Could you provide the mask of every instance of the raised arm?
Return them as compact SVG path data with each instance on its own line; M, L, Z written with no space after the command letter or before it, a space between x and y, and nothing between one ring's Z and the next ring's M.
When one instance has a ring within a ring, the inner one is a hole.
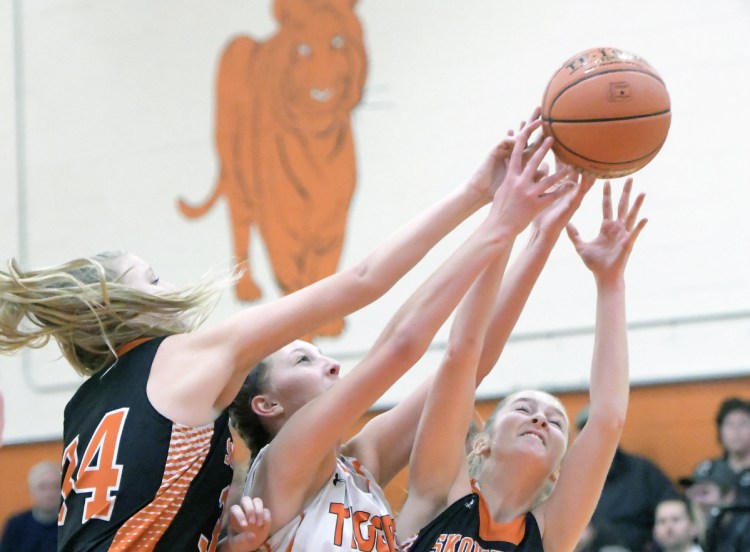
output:
M497 145L468 182L417 217L383 243L358 264L278 300L245 309L212 328L170 338L162 346L155 362L149 386L149 396L162 413L182 423L205 423L215 418L234 398L248 372L264 358L287 343L330 321L344 316L363 307L383 295L445 235L476 210L490 201L506 173L508 152L514 140L506 139Z
M462 467L466 467L465 440L473 410L477 366L491 309L509 256L504 251L481 275L459 307L450 332L446 353L436 374L419 424L409 466L409 478L408 497L399 517L399 531L406 536L415 534L450 503L449 495L455 484ZM468 476L464 482L462 495L470 492Z
M444 360L430 394L429 401L420 423L419 432L410 465L409 496L399 518L399 526L405 536L415 533L454 498L447 495L449 491L460 494L469 492L469 481L457 479L466 461L463 444L473 409L475 388L495 364L552 249L563 229L594 182L593 176L576 179L574 191L559 198L539 214L533 221L532 232L528 245L504 277L498 294L496 288L505 265L502 259L498 259L476 284L458 312L466 314L465 320L457 316L454 327L461 322L464 330L451 335L448 354Z
M251 494L262 498L273 514L272 531L288 522L320 487L333 470L333 458L329 458L331 451L348 427L367 411L371 404L422 356L435 334L474 280L494 258L509 249L515 236L526 226L536 213L561 193L543 194L545 190L561 179L563 175L555 175L542 182L532 182L533 171L551 145L548 141L522 171L521 155L531 128L520 138L511 157L508 175L496 194L488 216L480 226L448 260L413 294L394 316L364 359L340 382L296 412L270 444L257 471ZM395 441L401 436L392 435Z
M563 196L539 214L532 223L530 238L525 248L511 266L503 278L503 284L498 293L487 330L477 372L477 386L485 378L496 364L512 331L515 326L539 276L548 259L550 254L562 231L580 205L584 196L591 188L595 180L592 176L584 175L577 178L575 191Z
M493 311L493 320L488 331L479 367L478 384L494 365L513 326L518 318L533 285L557 238L593 182L593 178L585 178L575 192L563 194L534 219L532 236L527 249L514 265L511 273L506 276L497 305ZM409 461L417 428L433 380L431 376L422 383L394 408L372 419L350 443L357 457L364 460L381 485L387 484ZM537 140L525 150L521 160L527 163L540 144ZM548 175L542 163L535 171L534 178L538 180ZM538 117L540 111L536 110L530 118L532 124ZM566 167L558 163L557 172L565 171ZM402 437L394 443L392 437L396 433ZM527 123L523 122L519 131L523 131ZM511 138L515 133L511 130L508 134Z
M599 235L591 242L583 241L575 228L568 224L568 234L585 264L595 277L597 294L595 339L590 382L590 419L572 446L563 464L555 491L535 512L543 525L544 549L553 552L573 549L595 508L622 431L628 403L629 386L624 272L629 255L636 240L646 223L646 219L636 220L644 197L641 193L630 207L630 196L632 181L627 179L618 205L616 219L613 215L610 183L604 183L603 204L603 219Z

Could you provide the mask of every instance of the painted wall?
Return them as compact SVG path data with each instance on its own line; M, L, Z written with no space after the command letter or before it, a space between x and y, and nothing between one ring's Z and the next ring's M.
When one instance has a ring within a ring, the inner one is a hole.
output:
M353 117L358 177L340 264L350 266L383 237L466 178L508 126L514 126L538 104L547 79L568 56L592 46L611 45L642 54L663 76L672 94L673 124L669 139L656 160L637 175L637 187L648 193L644 214L651 220L628 267L633 381L647 383L750 373L750 261L748 257L747 180L743 178L750 112L745 99L750 77L750 6L742 0L714 3L668 0L656 3L636 0L623 4L544 0L515 4L486 0L472 2L361 0L355 8L362 22L369 63L365 94ZM186 220L176 208L177 197L202 198L211 190L218 170L213 140L215 75L220 52L233 34L246 33L261 41L276 32L269 1L223 0L219 2L119 0L88 3L77 0L0 0L0 73L13 78L0 79L0 245L4 259L15 255L28 265L47 265L108 249L130 249L151 262L161 277L181 285L215 266L226 266L232 256L226 207L222 202L200 220ZM592 343L594 285L569 244L561 241L532 297L498 371L480 388L481 397L493 397L518 387L573 389L585 386ZM13 443L60 437L63 407L80 381L51 348L0 359L0 384L7 401L6 441ZM383 299L349 318L342 336L317 341L324 351L352 366L372 342L395 309L477 222L471 220L443 243ZM438 362L446 331L442 332L423 361L381 400L380 406L394 403ZM256 240L251 255L266 300L278 295L263 245ZM585 236L596 232L599 200L595 189L574 220ZM215 313L214 321L242 307L229 292Z

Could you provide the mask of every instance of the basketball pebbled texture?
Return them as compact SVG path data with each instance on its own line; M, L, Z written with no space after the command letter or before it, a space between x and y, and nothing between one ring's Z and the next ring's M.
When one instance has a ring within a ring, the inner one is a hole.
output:
M623 176L639 170L654 158L666 140L671 121L671 103L665 84L657 72L642 58L615 48L597 48L584 51L566 61L549 81L542 103L543 132L556 140L552 150L564 162L604 178Z

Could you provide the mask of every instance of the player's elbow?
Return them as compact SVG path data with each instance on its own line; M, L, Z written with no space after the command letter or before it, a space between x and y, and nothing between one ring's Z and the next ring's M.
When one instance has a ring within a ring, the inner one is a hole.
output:
M348 287L359 299L363 304L368 304L376 300L391 288L394 283L390 283L379 277L371 268L367 262L362 262L345 271L346 281L344 285Z
M387 339L388 355L390 358L397 359L399 364L411 366L417 362L425 353L431 341L432 334L426 336L426 332L422 328L415 324L411 324L404 320L395 327L391 329L389 337Z

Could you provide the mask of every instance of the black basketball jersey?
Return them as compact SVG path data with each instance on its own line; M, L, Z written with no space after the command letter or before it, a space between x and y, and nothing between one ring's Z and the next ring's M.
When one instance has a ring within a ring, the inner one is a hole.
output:
M63 500L59 516L58 546L60 551L204 551L215 550L219 537L221 517L232 479L232 443L226 411L215 422L199 427L182 426L167 419L156 411L147 397L146 386L154 356L164 337L144 343L127 352L111 367L93 376L82 385L65 408L62 494Z
M529 512L525 516L506 524L498 523L494 521L480 492L473 492L456 501L421 530L413 540L405 542L400 550L404 552L543 552L542 539L535 517Z

